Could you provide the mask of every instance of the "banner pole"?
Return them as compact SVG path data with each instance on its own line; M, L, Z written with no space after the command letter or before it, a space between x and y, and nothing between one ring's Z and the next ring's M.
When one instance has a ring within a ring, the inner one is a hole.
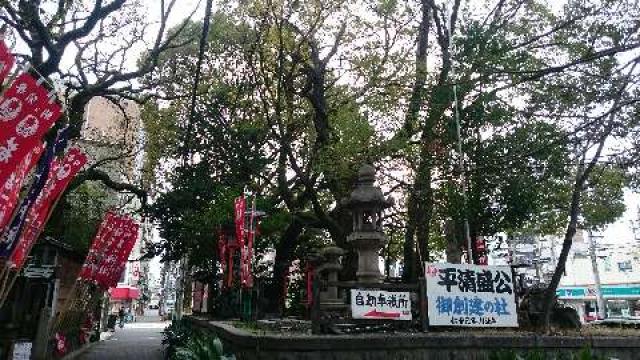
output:
M1 260L0 261L0 279L3 279L5 275L6 271L8 271L8 261L4 259L3 259ZM3 287L0 287L1 290L2 288ZM1 291L0 292L1 294Z
M3 293L1 294L0 295L0 309L3 307L7 299L10 292L18 277L19 272L15 271L7 271L8 274L7 279L11 276L11 273L13 273L13 277L11 279L8 283L9 285L3 289Z

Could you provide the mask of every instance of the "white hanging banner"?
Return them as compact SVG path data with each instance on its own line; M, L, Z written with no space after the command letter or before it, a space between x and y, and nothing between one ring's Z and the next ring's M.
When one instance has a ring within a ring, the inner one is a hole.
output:
M429 326L495 327L518 327L518 322L516 308L513 277L509 266L491 266L460 264L435 263L425 263L425 273L427 292Z
M392 320L412 320L411 308L410 292L392 292L377 290L373 290L351 289L351 303L352 317L355 319L369 319Z
M20 341L15 343L13 347L13 351L11 359L14 360L27 360L31 359L32 351L32 343L30 342L26 342Z

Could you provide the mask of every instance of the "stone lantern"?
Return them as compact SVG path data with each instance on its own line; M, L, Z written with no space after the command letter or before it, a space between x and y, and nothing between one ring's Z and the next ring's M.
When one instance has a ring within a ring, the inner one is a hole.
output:
M336 283L338 280L338 273L343 269L339 259L344 255L344 250L338 247L330 246L320 250L319 255L322 259L322 263L318 267L316 271L318 275L331 283ZM344 307L344 300L339 297L338 288L335 284L331 285L328 285L326 289L321 289L320 294L320 305L322 309L328 309Z
M374 186L376 169L369 165L363 165L358 172L358 180L350 196L343 204L351 210L353 219L353 232L348 236L347 240L352 243L358 254L358 269L356 275L359 282L370 283L380 283L382 277L379 267L379 251L386 244L387 239L382 229L382 210L394 204L391 198L385 199L379 186Z

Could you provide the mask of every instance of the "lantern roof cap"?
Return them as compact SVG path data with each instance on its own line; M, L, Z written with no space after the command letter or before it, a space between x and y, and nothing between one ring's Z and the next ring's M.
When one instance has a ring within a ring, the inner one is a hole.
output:
M322 256L327 257L334 257L341 256L345 254L345 252L342 248L335 246L329 246L322 248L319 252Z
M391 206L393 202L391 199L385 199L382 191L379 186L374 186L376 171L374 167L368 164L364 164L358 171L358 178L354 189L349 198L343 200L343 205L348 208L364 207L368 206L384 208Z
M360 168L358 172L358 183L364 183L373 184L375 180L376 170L372 165L368 164L363 164Z

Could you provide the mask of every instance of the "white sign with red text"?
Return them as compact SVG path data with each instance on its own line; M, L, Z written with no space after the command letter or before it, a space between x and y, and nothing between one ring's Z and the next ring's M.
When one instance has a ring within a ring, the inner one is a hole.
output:
M351 302L352 318L357 319L399 320L412 320L410 292L393 292L377 290L373 290L351 289Z

